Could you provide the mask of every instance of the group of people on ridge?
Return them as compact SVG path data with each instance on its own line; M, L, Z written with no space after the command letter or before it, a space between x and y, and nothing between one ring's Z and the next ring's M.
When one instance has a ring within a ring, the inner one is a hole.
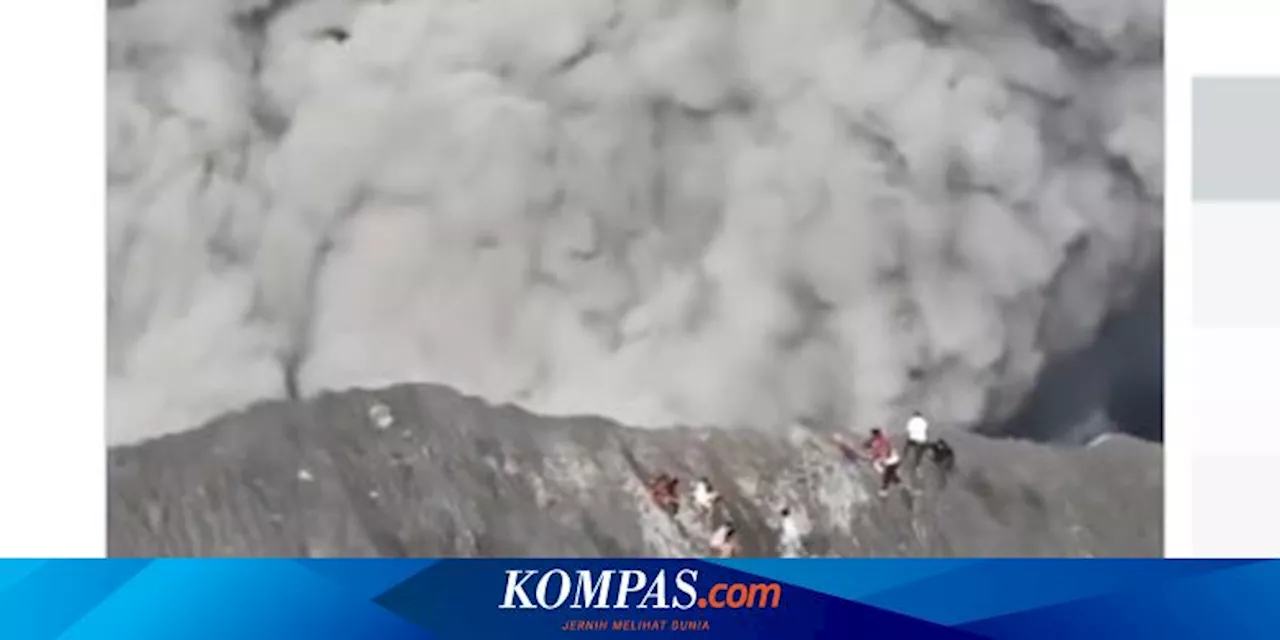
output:
M652 500L671 515L676 515L680 509L679 479L665 472L657 475L648 482L648 490ZM693 504L700 517L709 522L715 518L717 509L721 499L720 495L714 488L708 478L704 476L698 479L693 487L692 498ZM737 553L738 547L734 525L732 521L724 519L712 533L709 543L713 554L718 557L731 557Z
M838 433L832 435L832 441L848 459L855 462L868 459L880 478L879 497L887 497L892 486L903 484L900 468L904 458L910 460L910 469L915 472L927 452L945 478L955 467L955 453L944 439L929 439L929 422L916 410L906 423L906 438L901 455L889 436L880 428L873 428L868 439L858 445ZM680 479L666 472L658 474L648 481L647 488L652 500L670 515L676 515L680 508ZM692 492L692 502L699 515L709 523L714 523L721 497L706 476L697 479ZM715 528L708 543L713 553L719 557L731 557L739 551L734 523L725 517ZM780 511L780 547L786 555L796 554L801 544L801 535L790 508L784 506Z
M887 497L890 488L903 482L899 470L904 457L912 458L910 469L917 469L926 451L930 453L933 461L946 477L954 468L955 455L949 444L943 439L930 440L928 433L929 424L920 412L916 411L906 423L907 438L901 456L890 438L878 427L871 430L870 438L858 447L841 435L835 433L832 438L837 447L852 461L863 459L863 451L867 452L873 468L881 478L880 497Z

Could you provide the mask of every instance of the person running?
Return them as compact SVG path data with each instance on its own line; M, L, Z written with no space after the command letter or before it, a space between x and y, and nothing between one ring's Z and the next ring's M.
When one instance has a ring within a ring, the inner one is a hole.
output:
M666 473L660 473L650 481L648 488L650 495L654 502L669 513L673 515L678 512L679 503L678 496L678 489L679 479Z
M907 438L903 453L903 457L910 460L910 469L915 470L919 465L925 450L929 445L928 430L929 424L919 411L915 411L906 424Z
M887 497L889 489L894 485L901 482L898 472L901 459L888 436L880 428L872 428L871 436L863 445L864 449L870 451L872 466L881 476L881 487L879 493L880 497Z
M942 474L944 479L954 470L956 462L954 451L944 439L939 438L930 445L930 449L932 453L932 459L934 463L939 469Z
M668 503L667 508L673 515L678 511L680 502L679 493L679 479L673 476L669 476L665 489L665 493Z
M710 547L715 556L721 558L728 558L736 555L738 550L735 530L732 522L726 522L719 527L713 534L710 541Z
M802 534L789 507L783 507L780 512L780 526L779 549L782 557L798 557L802 552Z
M708 478L704 476L698 479L693 490L693 501L696 508L701 515L706 516L710 515L714 510L721 497L711 484Z

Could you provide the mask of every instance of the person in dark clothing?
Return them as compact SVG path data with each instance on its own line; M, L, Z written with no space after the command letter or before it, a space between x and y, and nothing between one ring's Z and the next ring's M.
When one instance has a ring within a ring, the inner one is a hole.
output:
M944 488L949 477L954 470L956 463L956 459L954 451L944 439L939 438L928 445L931 459L934 464L938 469L943 487Z
M955 468L955 455L953 450L946 441L941 438L929 444L932 460L944 473L949 473Z

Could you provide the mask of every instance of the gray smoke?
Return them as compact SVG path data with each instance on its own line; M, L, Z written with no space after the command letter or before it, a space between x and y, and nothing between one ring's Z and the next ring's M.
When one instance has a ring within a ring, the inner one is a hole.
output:
M993 435L1083 444L1112 431L1122 431L1147 440L1163 441L1163 275L1157 268L1143 282L1134 300L1113 312L1103 324L1095 341L1085 348L1057 357L1042 370L1034 389L1018 412L1008 421L983 426L983 430Z
M1162 2L1158 0L613 0L331 0L143 0L110 8L108 85L109 435L117 443L190 427L256 400L410 381L436 382L545 413L597 413L639 426L676 423L771 427L814 416L877 424L920 406L945 424L971 427L1007 418L1022 403L1048 360L1091 343L1108 311L1124 303L1158 257L1162 224Z

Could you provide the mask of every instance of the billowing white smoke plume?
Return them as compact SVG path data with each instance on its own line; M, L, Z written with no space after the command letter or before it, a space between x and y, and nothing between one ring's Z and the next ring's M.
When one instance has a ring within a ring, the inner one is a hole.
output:
M544 412L601 413L632 424L770 425L820 415L871 425L921 405L943 423L966 426L1008 414L1027 392L1048 356L1089 343L1104 316L1158 258L1162 221L1162 0L403 0L371 1L144 0L109 11L109 432L116 443L183 429L257 400L345 387L428 380Z

